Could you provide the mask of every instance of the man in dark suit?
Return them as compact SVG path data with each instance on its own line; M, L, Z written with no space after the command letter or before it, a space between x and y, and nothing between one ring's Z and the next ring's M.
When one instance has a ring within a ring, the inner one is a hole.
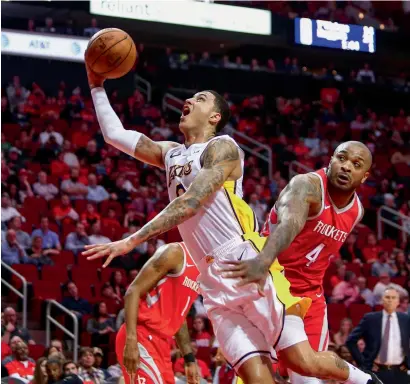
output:
M410 336L410 317L403 313L396 312L399 302L399 294L394 288L388 287L384 293L382 301L385 310L366 314L358 325L348 337L346 344L359 367L369 370L373 370L384 383L405 384L410 383L410 377L407 372L410 368L410 350L409 346ZM356 344L360 338L363 338L366 344L365 350L361 354Z

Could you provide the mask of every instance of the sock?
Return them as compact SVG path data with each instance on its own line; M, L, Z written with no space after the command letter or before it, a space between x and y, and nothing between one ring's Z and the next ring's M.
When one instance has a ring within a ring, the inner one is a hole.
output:
M369 380L372 380L371 376L350 364L350 363L346 362L349 368L349 377L345 384L368 384Z

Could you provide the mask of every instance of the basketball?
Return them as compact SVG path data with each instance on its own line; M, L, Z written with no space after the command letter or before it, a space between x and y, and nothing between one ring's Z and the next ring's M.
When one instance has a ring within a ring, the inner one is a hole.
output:
M128 73L132 68L138 56L135 44L132 38L125 31L115 28L106 28L93 35L87 47L85 54L85 61L93 72L108 79L116 79L121 77Z

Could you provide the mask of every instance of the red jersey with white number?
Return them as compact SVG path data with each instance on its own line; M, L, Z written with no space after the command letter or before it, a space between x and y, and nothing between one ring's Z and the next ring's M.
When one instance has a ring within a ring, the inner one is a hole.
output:
M138 318L138 326L142 326L162 336L173 336L181 327L191 306L196 299L199 293L199 284L197 283L198 271L183 243L179 243L183 249L184 253L184 264L181 271L177 274L168 274L157 283L156 287L152 289L140 303Z
M322 293L323 278L332 256L337 254L349 234L362 217L363 208L358 197L355 192L353 199L346 207L339 209L333 203L328 193L328 182L325 168L312 173L320 178L322 195L322 205L318 214L308 218L304 227L289 247L278 255L278 260L284 268L286 278L291 282L291 294L309 296L316 294L319 298ZM270 232L274 230L277 223L277 213L274 205L271 211L262 231L263 236L268 236Z

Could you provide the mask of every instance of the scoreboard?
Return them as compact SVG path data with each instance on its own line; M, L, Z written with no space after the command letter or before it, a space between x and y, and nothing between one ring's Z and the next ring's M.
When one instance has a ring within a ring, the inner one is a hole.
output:
M303 45L312 46L324 47L342 50L357 51L370 53L374 53L376 49L375 29L373 27L348 24L343 24L336 22L321 20L317 20L305 18L295 18L295 43Z

